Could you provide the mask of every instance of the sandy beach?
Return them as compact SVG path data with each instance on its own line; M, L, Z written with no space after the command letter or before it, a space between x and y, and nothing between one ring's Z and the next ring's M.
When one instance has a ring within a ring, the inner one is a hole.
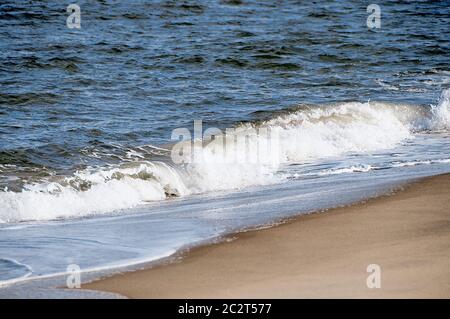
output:
M415 181L394 194L374 199L347 207L301 216L276 227L236 234L231 241L192 249L175 262L140 271L125 273L85 285L81 288L114 292L132 298L337 298L450 298L450 174ZM368 276L367 267L371 264L379 264L381 288L368 289L366 282Z

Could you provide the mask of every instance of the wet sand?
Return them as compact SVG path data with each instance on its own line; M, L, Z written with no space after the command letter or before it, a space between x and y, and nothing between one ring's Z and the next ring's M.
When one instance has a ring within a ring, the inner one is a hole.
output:
M325 212L300 216L283 224L271 228L236 234L231 241L196 248L183 254L182 258L170 264L157 266L149 269L121 274L85 285L81 288L114 292L132 298L450 298L450 173L417 181L406 186L391 196L385 196L347 207L332 209ZM368 288L366 281L368 276L367 267L372 264L380 265L380 288Z

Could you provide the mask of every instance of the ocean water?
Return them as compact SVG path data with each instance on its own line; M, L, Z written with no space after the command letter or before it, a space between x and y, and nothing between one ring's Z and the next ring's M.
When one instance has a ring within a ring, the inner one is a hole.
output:
M381 29L367 28L367 3L351 1L190 1L78 1L81 11L81 29L68 29L66 5L55 1L3 1L0 6L0 283L2 296L26 294L30 291L13 285L66 272L68 264L96 274L119 267L144 264L168 256L183 248L214 240L227 233L268 224L296 215L346 204L386 193L415 178L450 172L450 1L421 1L415 2L381 1ZM209 143L210 148L192 162L174 162L173 149L178 145L195 145L195 121L201 121L200 134L209 129L233 130L226 141L245 137L246 144L235 143L221 149L220 138ZM245 161L267 142L271 149L255 161ZM193 134L179 143L177 128ZM238 158L244 154L244 161L223 161L224 157ZM266 130L276 133L276 139L266 134L254 134Z

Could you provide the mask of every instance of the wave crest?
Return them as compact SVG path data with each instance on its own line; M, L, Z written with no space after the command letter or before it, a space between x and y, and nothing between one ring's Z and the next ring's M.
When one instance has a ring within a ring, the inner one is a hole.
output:
M438 105L432 106L433 120L433 130L450 130L450 89L447 89L442 92Z
M248 186L277 182L289 176L278 174L278 166L263 163L233 163L229 164L216 161L222 154L218 152L205 152L202 161L180 165L170 164L169 158L164 162L143 161L138 155L136 161L110 168L80 171L69 177L63 177L25 186L21 192L4 191L0 193L0 222L15 222L27 220L46 220L58 218L80 217L93 214L100 214L117 210L130 208L146 202L166 199L170 197L228 189L237 189ZM257 124L244 124L238 127L234 134L244 135L256 127L269 127L278 131L277 153L269 156L278 156L277 161L282 164L298 163L351 153L365 153L392 148L408 139L414 138L414 132L425 130L448 130L450 126L450 90L445 90L436 106L429 107L372 102L364 103L352 102L333 105L303 107L292 112L277 116ZM248 135L249 150L256 150L253 146L266 136ZM245 151L237 145L227 150L236 154ZM372 168L351 167L350 171L364 171Z

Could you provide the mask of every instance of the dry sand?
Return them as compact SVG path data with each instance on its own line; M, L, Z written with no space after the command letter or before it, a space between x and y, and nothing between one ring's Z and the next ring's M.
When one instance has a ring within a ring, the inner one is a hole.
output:
M333 209L327 212L301 216L276 227L237 234L234 241L196 248L184 254L180 261L147 269L118 275L82 286L84 288L114 292L132 298L334 298L432 298L450 298L450 175L442 175L414 182L392 196L385 196L348 207ZM366 282L368 275L367 268L368 264L378 264L381 268L381 288L368 289Z

